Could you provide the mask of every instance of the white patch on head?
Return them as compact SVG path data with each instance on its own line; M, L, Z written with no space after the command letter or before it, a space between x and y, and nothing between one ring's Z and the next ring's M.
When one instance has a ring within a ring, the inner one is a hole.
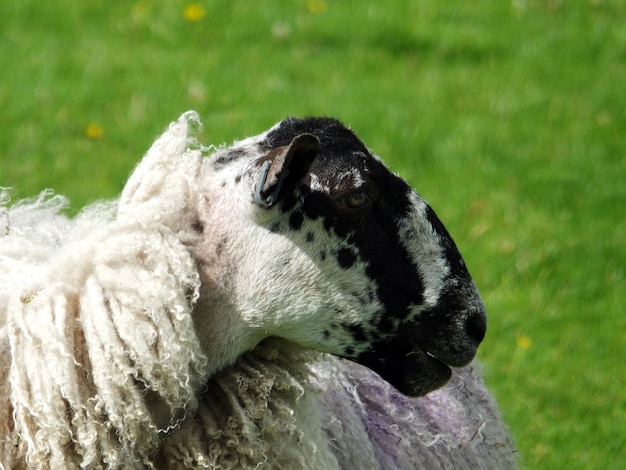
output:
M349 187L352 189L359 189L367 183L360 170L356 168L351 168L343 172L336 173L332 175L332 181L328 180L322 181L318 175L311 173L309 175L309 185L311 190L328 195L332 192L338 190L342 187ZM344 183L348 180L348 184Z
M419 269L424 287L424 303L419 310L412 313L416 314L423 310L435 306L439 300L446 278L450 272L450 268L446 259L439 235L434 229L426 217L427 205L425 201L411 190L409 197L412 207L408 215L399 222L399 233L401 242L407 250L413 263Z
M352 179L352 188L354 189L358 189L366 184L366 181L359 170L355 168L353 168L349 173L349 177L353 178Z
M327 184L323 184L319 177L315 174L311 173L309 175L310 180L309 185L312 191L319 192L327 195L330 194L330 188Z

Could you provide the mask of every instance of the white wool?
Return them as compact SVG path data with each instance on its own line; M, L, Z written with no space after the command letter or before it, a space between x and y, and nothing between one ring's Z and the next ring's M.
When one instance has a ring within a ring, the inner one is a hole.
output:
M72 220L62 214L68 201L46 190L37 197L10 205L10 192L0 188L0 468L110 468L313 469L514 468L513 444L477 371L472 365L456 371L449 385L423 398L406 398L371 371L353 363L308 350L285 341L269 339L220 372L209 377L219 366L198 339L198 327L223 331L219 324L194 324L193 311L200 301L200 277L192 249L199 235L193 231L197 209L208 203L198 185L203 150L189 135L190 128L200 124L196 113L185 113L153 145L131 176L119 200L92 204ZM206 318L213 322L229 322L217 311Z
M65 200L46 191L37 198L3 209L3 232L0 241L0 350L3 356L0 380L3 393L2 433L4 455L25 452L27 462L34 467L70 468L78 465L118 467L137 462L149 463L160 442L160 435L196 406L196 393L206 373L207 361L195 335L190 312L199 295L199 279L193 259L185 246L186 211L180 211L193 195L192 178L166 178L180 171L189 176L200 163L199 150L187 150L187 125L191 115L174 124L154 145L144 161L149 168L139 166L121 198L117 210L114 203L96 204L71 221L58 212L66 206ZM138 178L144 182L136 191L131 184Z

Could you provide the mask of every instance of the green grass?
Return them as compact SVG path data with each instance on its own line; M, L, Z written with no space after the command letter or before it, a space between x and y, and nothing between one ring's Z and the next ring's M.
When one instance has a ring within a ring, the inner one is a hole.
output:
M16 199L49 187L71 197L74 211L89 201L116 196L135 163L165 126L188 108L198 109L205 122L203 140L218 144L258 133L286 115L326 114L341 118L430 201L455 237L490 310L490 332L480 352L488 381L516 438L522 468L566 469L581 468L618 469L626 462L626 330L624 270L626 263L626 5L620 0L419 1L202 1L206 13L197 21L184 20L185 2L140 0L136 2L3 0L0 9L0 186L13 186ZM103 129L101 137L89 136L86 129L92 123Z

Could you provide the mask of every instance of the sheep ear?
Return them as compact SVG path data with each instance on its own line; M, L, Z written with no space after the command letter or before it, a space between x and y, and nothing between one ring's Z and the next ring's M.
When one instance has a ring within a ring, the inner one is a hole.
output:
M285 180L288 178L293 180L301 178L306 172L319 153L320 143L317 137L311 134L300 134L294 138L288 146L279 147L274 149L266 155L257 160L257 164L261 167L259 176L254 193L254 200L257 205L266 208L271 207L278 199Z

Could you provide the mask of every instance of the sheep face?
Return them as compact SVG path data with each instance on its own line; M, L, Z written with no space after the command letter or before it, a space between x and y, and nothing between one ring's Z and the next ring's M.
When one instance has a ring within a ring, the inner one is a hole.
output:
M465 366L472 360L486 330L485 308L455 244L429 205L411 187L387 169L350 130L334 119L287 119L265 133L218 152L210 161L211 176L203 186L208 193L204 220L227 220L223 226L206 227L208 238L223 241L213 257L226 259L238 268L219 275L225 290L233 293L229 298L247 335L234 326L228 331L237 331L239 341L250 346L267 336L279 336L306 346L347 358L368 366L406 395L422 395L443 385L451 376L451 367ZM216 275L205 273L203 282L216 283ZM233 211L233 200L243 210Z

